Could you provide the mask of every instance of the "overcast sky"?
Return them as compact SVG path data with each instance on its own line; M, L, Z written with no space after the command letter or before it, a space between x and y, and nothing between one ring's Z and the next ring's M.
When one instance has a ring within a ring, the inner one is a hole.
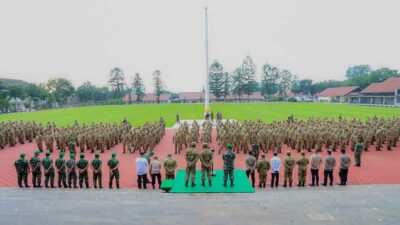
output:
M205 64L204 35L204 6L208 6L209 16L209 42L210 62L215 59L221 62L226 71L230 72L240 65L245 55L251 55L258 68L258 79L263 64L267 62L282 69L288 69L300 79L309 78L314 80L343 79L347 68L357 64L369 64L375 69L381 67L389 67L400 70L400 0L334 0L330 1L312 0L245 0L241 1L229 0L145 0L141 1L123 0L0 0L0 77L19 79L39 83L55 77L65 77L72 80L76 86L88 80L99 86L106 85L110 70L116 66L122 67L129 81L136 72L141 73L146 85L146 91L152 91L152 72L157 69L161 70L167 89L174 91L201 91L204 82Z

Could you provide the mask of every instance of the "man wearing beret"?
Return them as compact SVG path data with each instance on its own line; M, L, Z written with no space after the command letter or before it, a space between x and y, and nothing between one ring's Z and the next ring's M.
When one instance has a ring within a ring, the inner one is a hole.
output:
M68 187L66 181L66 162L64 158L65 152L61 151L59 154L59 158L55 160L55 166L57 171L58 177L58 187L61 188L63 184L64 189Z
M95 154L95 159L93 159L91 163L91 167L93 171L93 182L94 188L97 188L97 185L101 190L102 186L102 169L101 171L102 166L102 162L99 158L100 155L97 151Z
M41 175L42 177L41 168L41 161L39 157L40 151L41 150L37 150L34 152L34 156L30 159L29 164L30 162L30 166L32 173L32 184L34 188L40 188L41 186Z
M223 179L224 181L223 186L226 187L227 187L227 180L229 176L229 178L231 182L231 187L235 186L234 185L234 178L233 174L234 170L234 160L236 156L234 152L232 150L232 144L227 144L227 152L224 152L222 156L223 161L224 165L223 164L224 175Z
M45 182L45 188L48 188L49 186L49 180L51 188L54 188L54 182L55 172L52 159L50 156L50 151L46 151L46 156L42 161L42 165L44 170Z
M83 182L85 182L86 188L90 188L89 186L88 173L88 169L89 165L88 161L84 158L85 156L85 154L83 153L80 154L80 159L77 163L77 166L79 174L79 187L82 188L83 188Z
M75 157L75 153L70 153L70 159L66 161L66 165L68 178L68 187L71 188L72 188L72 183L74 188L77 188L77 179L76 166Z
M28 184L28 174L30 173L29 162L25 159L26 153L25 154L24 152L20 154L20 159L19 159L14 162L14 166L15 166L18 178L18 185L21 189L23 186L22 187L22 182L23 180L26 188L27 188L31 187Z
M114 151L111 155L112 157L109 161L108 159L108 164L107 162L109 173L110 173L109 180L109 188L111 189L113 188L112 186L113 180L115 177L116 182L116 186L118 190L119 188L119 172L118 168L119 164L119 161L120 160L116 159L116 154Z

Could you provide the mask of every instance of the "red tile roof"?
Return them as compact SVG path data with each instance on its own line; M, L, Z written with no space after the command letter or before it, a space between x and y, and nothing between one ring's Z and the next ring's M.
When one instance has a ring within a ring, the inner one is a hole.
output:
M201 92L182 92L180 93L179 94L179 98L182 99L189 99L193 100L204 99L203 93Z
M321 97L325 97L340 96L344 96L360 88L356 86L351 86L349 87L344 87L328 88L321 92L316 94L316 96Z
M381 83L376 83L372 84L360 92L360 93L364 94L375 93L394 93L396 89L400 89L400 77L393 77L387 79Z
M182 99L195 100L204 99L204 94L201 92L183 92L179 93L179 98ZM263 99L263 97L261 94L261 92L255 92L249 96L245 95L246 94L242 95L242 99ZM239 96L233 95L229 95L228 97L227 95L227 99L239 99ZM215 100L216 98L211 92L210 94L210 98L211 100ZM224 99L223 96L222 99Z
M156 102L157 100L156 95L153 93L148 93L150 94L146 94L143 98L142 101L147 102ZM160 97L160 101L168 101L170 98L170 94L161 94ZM135 94L131 94L131 101L134 102L136 101L136 96ZM124 102L128 102L129 100L129 95L126 95L123 99Z

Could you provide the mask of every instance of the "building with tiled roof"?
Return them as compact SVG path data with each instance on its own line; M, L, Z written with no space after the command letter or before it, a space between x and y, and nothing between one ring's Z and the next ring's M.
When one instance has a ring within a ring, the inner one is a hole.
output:
M380 105L396 105L400 106L400 77L391 77L380 83L373 83L363 90L356 95L355 94L349 95L349 103L356 104Z
M357 93L361 91L361 88L360 88L356 86L351 86L347 87L342 87L328 88L319 93L316 94L318 101L337 102L347 102L347 97L348 95L353 93Z
M147 93L142 99L141 103L157 103L157 96L153 93ZM136 103L137 96L134 94L128 94L124 96L123 101L127 104L132 103ZM166 103L170 102L170 99L171 95L169 94L161 94L160 97L160 103Z

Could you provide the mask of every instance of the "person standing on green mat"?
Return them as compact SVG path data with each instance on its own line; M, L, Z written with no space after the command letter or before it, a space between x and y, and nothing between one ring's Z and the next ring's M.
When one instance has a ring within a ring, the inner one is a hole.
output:
M227 182L228 176L229 176L231 183L231 187L235 186L234 185L234 178L233 174L234 170L234 161L236 156L234 152L232 150L232 144L227 144L227 152L224 152L222 156L222 157L224 164L223 168L224 172L224 176L223 180L224 180L223 186L226 187L227 187Z
M200 154L199 156L201 163L201 178L202 184L201 184L204 188L205 184L205 177L207 173L210 188L212 185L212 174L213 158L213 154L209 147L207 143L203 143L203 149Z
M186 175L185 186L188 187L189 178L191 177L192 184L191 185L193 188L195 185L195 183L196 165L198 158L198 154L195 148L196 147L196 143L192 141L191 146L189 149L188 148L185 155L186 163Z

